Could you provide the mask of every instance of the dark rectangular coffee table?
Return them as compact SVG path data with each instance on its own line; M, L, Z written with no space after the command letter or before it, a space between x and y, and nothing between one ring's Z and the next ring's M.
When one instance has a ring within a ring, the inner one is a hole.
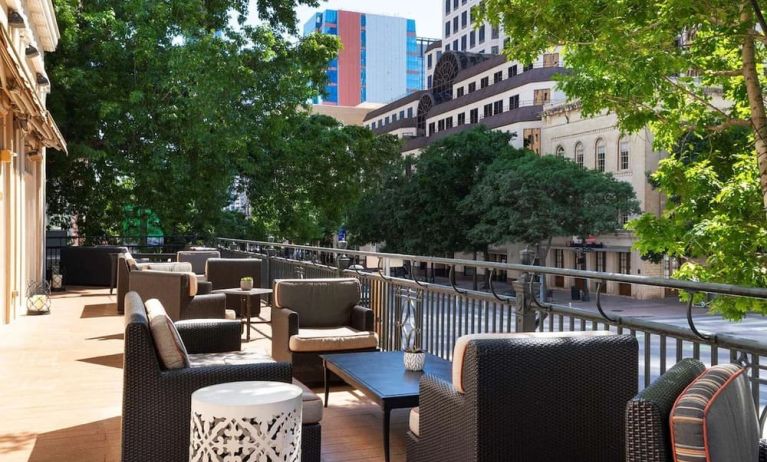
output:
M328 373L332 372L348 384L358 389L380 406L384 411L383 434L385 461L389 461L390 414L392 409L417 407L419 402L419 379L425 374L436 376L451 382L451 363L445 360L427 353L424 370L419 372L405 371L402 352L393 352L367 352L332 354L321 355L324 364L325 384L325 407L328 407L329 390Z

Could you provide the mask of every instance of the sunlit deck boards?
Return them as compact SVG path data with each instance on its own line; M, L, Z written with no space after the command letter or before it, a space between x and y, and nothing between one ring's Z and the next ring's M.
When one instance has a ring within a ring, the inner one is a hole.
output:
M123 321L114 308L115 296L109 296L106 290L82 289L55 296L51 316L22 317L12 324L0 327L0 461L120 461L120 419L122 392ZM337 388L332 394L323 421L323 460L327 462L342 461L383 461L381 410L357 391L349 388ZM407 426L407 410L393 412L392 443L392 461L404 460L404 433ZM253 332L254 340L245 348L269 351L269 324L259 324Z

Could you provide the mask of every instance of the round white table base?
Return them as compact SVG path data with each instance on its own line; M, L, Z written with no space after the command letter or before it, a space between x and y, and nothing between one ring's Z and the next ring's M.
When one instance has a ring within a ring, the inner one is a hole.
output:
M301 389L290 384L266 382L238 382L202 388L202 396L195 393L192 398L190 456L191 462L301 462L302 394ZM238 403L236 398L241 398L246 389L272 386L273 390L264 403L261 397L246 396Z

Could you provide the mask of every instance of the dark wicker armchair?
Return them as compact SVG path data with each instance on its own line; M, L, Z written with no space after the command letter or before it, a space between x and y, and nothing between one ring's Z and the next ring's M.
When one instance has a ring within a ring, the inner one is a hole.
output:
M126 295L123 410L122 417L122 462L175 462L189 460L191 393L200 388L225 382L248 381L291 381L291 368L290 364L268 361L255 363L217 364L210 360L204 365L168 370L162 367L154 344L143 301L134 291ZM187 351L192 355L202 353L222 353L240 350L240 325L239 321L214 320L195 320L176 322L176 327ZM320 462L321 425L316 422L302 427L302 462Z
M421 378L419 407L412 410L407 442L407 461L412 462L485 462L489 461L520 462L617 462L625 459L623 421L625 404L637 391L637 340L630 336L557 333L553 334L519 334L466 336L458 340L454 354L452 383L430 376Z
M374 332L373 310L358 305L360 298L360 282L354 278L337 278L333 279L286 279L274 281L272 316L272 355L276 360L290 362L293 366L293 375L306 384L318 384L324 381L323 365L319 354L363 351L376 351L379 340Z

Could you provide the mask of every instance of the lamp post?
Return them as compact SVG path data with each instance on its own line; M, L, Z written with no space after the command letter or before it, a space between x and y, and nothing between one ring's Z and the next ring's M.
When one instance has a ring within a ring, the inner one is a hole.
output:
M517 280L512 283L516 296L515 307L517 311L516 324L516 332L534 332L536 327L535 311L530 307L531 289L529 282L531 281L532 275L527 272L523 272ZM535 252L526 247L520 253L520 260L522 264L527 265L534 263Z
M342 278L344 270L350 266L351 260L345 253L343 253L337 257L336 264L337 264L338 276ZM348 249L348 242L344 240L340 240L337 244L338 249L342 251Z

